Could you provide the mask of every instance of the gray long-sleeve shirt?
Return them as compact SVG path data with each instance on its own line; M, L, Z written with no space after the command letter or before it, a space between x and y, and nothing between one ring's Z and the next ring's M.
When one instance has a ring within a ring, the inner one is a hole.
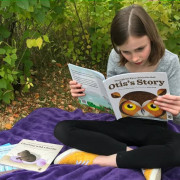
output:
M157 68L156 68L155 72L166 72L167 74L169 85L170 90L170 94L173 95L180 96L180 66L179 59L177 55L167 50L165 50L165 53L163 57L161 58ZM113 48L112 50L109 57L107 71L107 78L112 76L126 73L130 73L125 66L121 66L119 65L120 57L115 51ZM180 124L180 112L178 115L173 117L175 123L176 123Z

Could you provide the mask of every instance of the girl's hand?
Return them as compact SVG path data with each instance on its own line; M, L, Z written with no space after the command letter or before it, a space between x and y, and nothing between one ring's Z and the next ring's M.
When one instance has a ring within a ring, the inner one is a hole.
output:
M158 105L161 109L165 110L171 113L175 116L179 114L180 112L180 96L178 96L166 94L166 95L161 96L157 97L157 99L158 100L154 101L154 104Z
M70 91L72 96L75 97L85 96L85 92L84 94L85 89L82 89L82 85L77 83L76 81L70 81L69 83L71 91L70 89Z

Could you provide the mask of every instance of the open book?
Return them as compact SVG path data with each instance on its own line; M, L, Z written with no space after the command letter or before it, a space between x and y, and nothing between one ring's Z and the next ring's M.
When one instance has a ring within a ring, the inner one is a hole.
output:
M154 117L159 118L163 120L172 120L173 118L172 114L161 109L153 103L157 97L169 93L169 88L167 76L165 72L152 72L130 73L118 75L105 79L103 74L94 70L89 69L77 66L72 64L68 64L69 69L73 80L77 81L78 83L82 84L82 88L85 88L85 96L79 97L80 103L93 107L100 109L104 107L106 108L113 109L113 110L117 120L123 117L132 116Z
M45 171L57 155L59 153L63 146L61 145L54 144L36 141L34 140L23 139L22 141L21 141L15 146L6 154L0 159L0 164L2 164L20 168L34 171L41 172Z

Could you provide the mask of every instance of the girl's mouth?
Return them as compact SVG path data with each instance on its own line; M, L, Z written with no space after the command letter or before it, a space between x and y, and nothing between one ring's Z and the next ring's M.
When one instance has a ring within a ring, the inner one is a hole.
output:
M143 63L141 62L139 62L134 64L139 65Z

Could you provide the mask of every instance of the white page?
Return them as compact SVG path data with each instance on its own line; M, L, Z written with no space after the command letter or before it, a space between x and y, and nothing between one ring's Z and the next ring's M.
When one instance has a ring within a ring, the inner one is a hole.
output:
M80 102L86 104L87 102L91 102L97 106L104 106L108 108L112 107L111 106L107 97L106 91L104 87L103 80L105 80L105 78L103 74L99 72L86 68L80 67L72 64L68 64L71 75L73 80L74 80L81 84L85 91L86 96L80 97L78 98L82 101Z

